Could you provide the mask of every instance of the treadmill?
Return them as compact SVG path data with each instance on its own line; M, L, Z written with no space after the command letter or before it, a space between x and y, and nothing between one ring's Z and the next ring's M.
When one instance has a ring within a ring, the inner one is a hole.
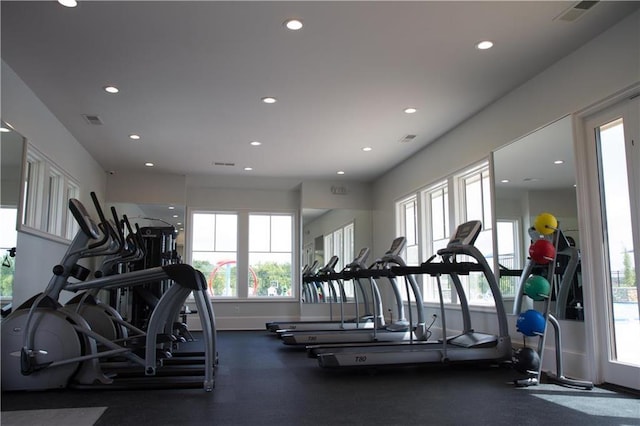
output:
M414 340L392 343L376 343L355 345L344 345L327 348L317 355L319 366L325 368L363 367L458 362L477 362L481 361L498 362L511 360L512 350L506 314L497 281L485 258L479 250L473 245L483 227L480 221L472 221L459 225L446 247L438 251L436 255L418 266L399 266L391 269L399 276L410 274L422 274L436 277L439 291L442 334L442 339L424 341ZM460 275L468 275L472 272L482 272L491 290L494 299L499 331L497 335L475 331L472 327L469 308L464 289L460 280ZM462 332L453 336L447 336L446 319L440 277L444 274L450 277L458 295L463 322ZM464 256L475 261L458 261L457 256ZM442 262L432 261L439 256Z
M324 268L317 272L313 277L307 276L306 281L310 283L313 279L317 282L330 281L329 287L332 288L333 282L337 282L341 296L339 301L340 309L340 320L314 321L289 321L281 322L277 321L266 323L267 330L276 333L280 336L284 333L291 332L295 330L324 330L373 327L373 316L368 312L361 316L359 314L358 289L363 297L365 308L369 309L368 299L365 290L359 280L354 280L354 300L356 308L356 317L352 319L345 319L344 314L344 305L345 297L344 284L342 280L346 272L366 268L366 261L370 252L369 248L361 248L359 253L353 261L346 266L340 273L336 273L333 269L338 260L337 256L333 256ZM309 287L315 287L315 284L309 284Z
M302 277L301 288L301 296L303 303L317 303L317 296L316 289L311 287L309 281L305 278L310 275L315 274L318 267L318 262L319 261L315 260L312 265L305 265L301 273ZM272 323L267 323L267 327Z
M396 276L392 271L393 266L406 266L400 255L406 244L406 237L397 237L392 243L391 247L382 258L378 259L367 269L357 269L344 274L347 277L359 279L368 279L375 302L374 307L375 327L350 329L301 331L283 332L281 337L285 345L319 345L326 344L366 342L391 342L414 339L426 339L426 331L424 325L424 313L421 293L412 275L406 275L407 294L413 293L417 308L417 325L412 325L414 321L406 321L404 313L404 307ZM384 321L382 303L376 279L384 278L389 282L397 304L398 320L388 326Z

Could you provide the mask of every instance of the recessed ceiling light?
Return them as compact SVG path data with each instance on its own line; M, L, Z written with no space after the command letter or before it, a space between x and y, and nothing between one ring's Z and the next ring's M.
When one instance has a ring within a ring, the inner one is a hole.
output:
M10 132L11 130L7 127L4 126L6 125L2 125L1 127L0 125L0 132Z
M177 222L176 224L177 226L181 226L183 224L181 222Z
M344 175L345 173L345 172L341 170L336 173L339 175Z
M131 134L130 133L129 138L133 140L138 140L142 138L137 134Z
M253 141L249 143L251 144L249 145L256 146L260 146L262 143L258 141Z
M113 86L106 86L102 88L107 92L113 94L120 92L119 91L119 89L117 87Z
M178 218L180 216L176 214L175 214L171 216L174 218Z
M417 109L413 107L407 107L409 108L405 108L403 111L408 114L412 114L418 111L417 110Z
M76 7L77 5L77 1L75 0L58 0L58 3L66 7Z
M153 167L154 165L154 163L150 162L146 162L144 165L147 167Z
M504 183L508 183L510 182L509 179L503 179L499 182Z
M367 152L368 152L372 151L372 147L364 147L363 146L362 151Z
M564 163L564 161L562 160L556 160L555 159L554 164L559 165Z
M482 41L476 44L476 48L480 50L486 50L492 48L494 44L490 41L486 40L484 41Z
M262 102L268 104L272 104L277 102L277 99L273 97L264 97L260 99Z
M290 30L298 30L302 28L303 24L301 20L297 19L290 19L285 21L283 25Z
M169 210L173 210L176 208L173 206L169 206L168 208Z
M254 169L251 167L244 167L244 170L247 171L251 171Z

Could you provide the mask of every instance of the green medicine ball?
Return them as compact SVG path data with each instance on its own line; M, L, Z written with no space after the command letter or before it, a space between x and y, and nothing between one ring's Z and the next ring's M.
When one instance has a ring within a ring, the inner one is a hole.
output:
M540 301L544 300L549 297L551 288L548 280L543 277L539 275L531 275L526 281L524 287L524 291L527 296L536 301Z

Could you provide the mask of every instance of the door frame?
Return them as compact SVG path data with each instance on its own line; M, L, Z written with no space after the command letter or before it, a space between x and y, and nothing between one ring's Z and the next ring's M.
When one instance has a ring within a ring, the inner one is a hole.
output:
M576 172L578 207L580 217L580 234L583 241L581 245L583 279L585 283L585 331L587 367L590 375L588 379L596 383L608 382L635 389L640 387L640 368L622 366L623 371L629 369L630 374L611 375L613 363L609 360L610 348L609 323L612 318L609 308L609 295L606 286L599 285L606 277L605 255L603 247L602 221L598 162L594 138L587 133L593 130L586 127L594 119L603 119L607 115L614 117L624 107L623 103L637 97L640 92L640 83L637 83L574 115L575 154L577 167ZM632 207L638 211L640 201L632 198ZM627 171L633 174L638 173L631 168Z

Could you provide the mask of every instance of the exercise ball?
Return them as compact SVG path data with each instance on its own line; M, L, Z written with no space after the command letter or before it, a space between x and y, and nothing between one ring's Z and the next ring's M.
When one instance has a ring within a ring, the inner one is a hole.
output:
M530 257L535 263L543 265L548 263L555 258L555 248L553 244L549 240L543 239L538 239L530 245L529 249L529 253Z
M527 336L533 336L543 334L545 330L545 324L546 322L544 316L539 312L535 310L531 309L521 313L520 313L517 319L516 326L517 331Z
M513 366L517 371L522 373L533 372L537 372L540 366L540 358L537 352L531 348L525 347L518 350L515 355L513 362Z
M540 301L544 300L549 297L551 288L548 280L543 277L539 275L531 275L526 281L524 287L524 291L527 296L536 301Z
M549 213L544 212L538 215L534 222L534 227L539 234L545 235L549 235L553 233L558 227L558 223L556 217Z

